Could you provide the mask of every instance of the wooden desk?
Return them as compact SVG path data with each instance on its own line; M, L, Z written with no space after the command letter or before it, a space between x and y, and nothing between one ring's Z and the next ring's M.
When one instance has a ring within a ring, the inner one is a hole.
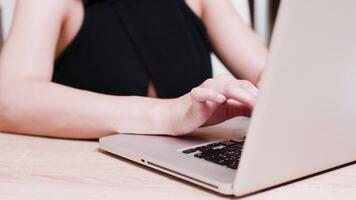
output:
M215 199L233 199L233 197L216 194L163 174L135 164L109 155L99 151L97 141L82 141L55 139L6 134L0 133L0 200L24 200L28 199L45 200L63 199L68 200L74 199L78 200L103 199L123 200L140 199L171 200L175 199L179 200L202 199L206 200ZM311 199L316 200L338 199L356 199L356 164L347 167L308 179L244 198L248 200L271 199L276 200Z

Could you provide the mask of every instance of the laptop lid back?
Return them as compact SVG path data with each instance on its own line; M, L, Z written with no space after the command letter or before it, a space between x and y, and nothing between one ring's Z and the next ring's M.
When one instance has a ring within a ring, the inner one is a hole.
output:
M239 196L254 192L347 163L356 160L356 11L356 0L284 0L281 5L279 14L273 36L270 57L265 71L262 77L262 85L259 98L252 119L234 185L234 194Z

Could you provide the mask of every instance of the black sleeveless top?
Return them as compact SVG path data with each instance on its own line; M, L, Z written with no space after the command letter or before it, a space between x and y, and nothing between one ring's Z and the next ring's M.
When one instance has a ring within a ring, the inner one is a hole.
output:
M84 0L85 12L83 24L78 34L70 44L56 60L53 76L53 81L58 83L77 88L112 95L131 95L146 96L148 89L148 81L152 80L158 96L162 98L172 98L180 96L188 92L194 87L198 86L206 79L212 77L212 71L210 57L210 49L206 31L204 25L183 0Z

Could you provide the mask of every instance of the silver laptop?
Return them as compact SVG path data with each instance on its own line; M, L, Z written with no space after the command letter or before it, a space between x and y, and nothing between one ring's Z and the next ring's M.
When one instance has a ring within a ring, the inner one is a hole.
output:
M356 160L356 11L356 0L284 0L281 5L273 36L269 60L262 78L262 84L257 103L252 116L245 141L234 138L220 138L219 131L211 137L201 134L183 137L151 136L127 134L118 134L100 139L100 148L111 153L139 163L223 194L241 196L250 194L348 163Z

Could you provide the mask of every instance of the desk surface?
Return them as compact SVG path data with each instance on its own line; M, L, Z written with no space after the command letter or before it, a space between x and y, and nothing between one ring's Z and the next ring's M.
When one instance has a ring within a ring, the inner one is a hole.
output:
M0 133L0 199L15 200L34 199L38 200L59 199L83 199L87 200L94 199L143 199L168 200L175 199L179 200L202 199L206 200L215 199L234 199L229 196L222 196L147 168L109 155L99 151L97 141L82 141L55 139L7 134ZM339 199L354 199L356 195L356 164L281 187L244 198L248 200L271 199L276 200L281 199L285 200L302 199Z

